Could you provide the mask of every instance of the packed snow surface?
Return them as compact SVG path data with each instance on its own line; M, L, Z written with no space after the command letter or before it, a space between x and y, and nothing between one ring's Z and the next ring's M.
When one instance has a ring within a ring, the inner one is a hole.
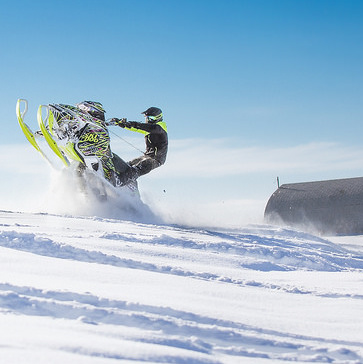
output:
M0 353L2 363L113 363L119 362L186 363L276 363L297 362L326 363L363 363L363 244L361 237L338 237L325 239L297 231L264 225L255 225L233 230L192 228L169 225L133 222L115 219L6 211L0 211Z

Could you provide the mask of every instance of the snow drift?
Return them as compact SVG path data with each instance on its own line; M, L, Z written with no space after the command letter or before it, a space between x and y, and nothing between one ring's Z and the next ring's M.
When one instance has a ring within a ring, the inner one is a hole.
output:
M342 244L300 232L265 225L251 226L235 230L209 230L159 224L151 224L96 217L83 217L1 211L0 216L0 348L2 361L8 363L106 363L117 362L218 363L312 362L359 363L363 362L362 288L363 256L360 244L348 250L346 241Z

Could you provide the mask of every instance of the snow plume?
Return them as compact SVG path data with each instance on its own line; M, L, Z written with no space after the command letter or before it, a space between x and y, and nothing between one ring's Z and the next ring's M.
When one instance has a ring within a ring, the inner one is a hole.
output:
M143 203L138 195L127 188L116 191L110 187L106 189L101 185L100 181L91 181L79 178L74 168L66 168L59 171L52 171L50 187L45 196L42 208L46 212L58 214L89 216L94 216L134 221L134 222L155 223L162 223L162 221L155 216L148 206Z
M205 139L179 140L171 140L167 161L164 165L139 179L139 187L142 199L151 209L167 223L202 227L240 227L252 223L262 223L265 204L277 187L275 176L279 176L282 184L289 183L360 176L363 162L363 149L359 146L349 146L333 143L313 143L297 146L284 146L280 147L252 145L238 141L220 139L210 140ZM45 212L52 211L56 213L91 215L148 221L152 215L146 212L142 218L126 212L124 203L128 196L119 197L113 202L102 203L76 194L74 177L66 175L66 171L50 173L49 166L28 143L0 146L2 158L0 170L3 177L1 187L1 208L20 211ZM129 160L139 155L138 151L130 152L117 140L112 142L112 149L125 160ZM44 189L51 187L43 204ZM144 147L140 138L140 149Z

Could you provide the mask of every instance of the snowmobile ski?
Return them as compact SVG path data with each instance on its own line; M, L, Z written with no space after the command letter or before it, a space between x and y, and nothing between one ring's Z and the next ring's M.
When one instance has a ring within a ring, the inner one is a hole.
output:
M44 123L42 116L42 109L45 105L40 105L38 109L37 118L40 129L45 139L49 146L52 150L61 160L64 164L64 165L68 167L69 166L69 162L68 161L64 156L55 140L52 137L46 126L45 122L48 122L48 124L52 125L54 120L54 118L53 114L47 105L46 107L47 113Z
M27 100L23 99L18 99L17 102L16 109L16 113L17 117L20 127L24 134L27 139L30 143L42 156L45 160L53 166L52 162L49 159L43 151L39 145L36 140L36 136L35 135L29 126L25 123L24 118L28 110L28 104ZM21 113L20 108L22 103L24 103L24 109Z

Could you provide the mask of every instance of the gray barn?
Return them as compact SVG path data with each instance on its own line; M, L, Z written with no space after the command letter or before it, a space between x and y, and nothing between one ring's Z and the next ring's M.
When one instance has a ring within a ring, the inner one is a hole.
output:
M286 225L314 230L322 234L341 234L346 235L363 234L363 177L355 178L288 184L281 185L271 196L266 206L265 213L265 218L267 222L274 223L282 223Z

